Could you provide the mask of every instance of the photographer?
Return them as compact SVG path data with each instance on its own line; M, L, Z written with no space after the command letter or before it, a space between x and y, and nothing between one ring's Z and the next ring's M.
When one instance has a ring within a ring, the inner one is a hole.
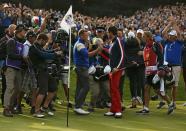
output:
M61 52L55 52L57 53L51 52L49 52L43 49L48 40L48 38L46 34L41 34L43 33L39 34L37 38L35 43L31 46L29 52L29 56L33 65L33 67L35 71L37 74L37 80L39 91L38 90L38 95L36 99L35 113L34 116L40 118L44 117L45 116L40 109L40 107L46 94L47 94L47 97L45 101L43 109L45 109L47 112L48 105L53 98L53 97L55 93L56 89L52 88L50 83L49 78L50 77L47 70L47 61L45 60L53 60L59 55L61 55Z
M68 90L68 56L68 44L67 42L68 38L68 34L63 30L59 29L57 32L54 30L53 30L47 34L47 35L49 39L45 47L44 48L48 50L53 50L58 51L56 50L61 50L63 55L60 57L59 57L53 61L48 64L49 73L51 74L53 79L55 79L55 84L51 84L57 86L56 88L58 87L59 81L60 79L62 82L62 86L63 86L66 98L67 98ZM49 105L50 110L55 110L52 104ZM72 106L72 104L68 104L71 106ZM55 94L56 95L57 95L56 91Z
M58 24L57 20L58 22L58 18L55 13L51 13L50 15L49 13L49 19L47 21L47 29L50 30L56 30L58 28Z
M55 44L57 44L57 48L58 47L62 49L63 55L58 61L58 65L60 69L59 70L59 75L60 75L59 77L62 82L62 86L63 86L66 98L68 97L68 72L69 56L69 48L68 43L69 37L67 33L63 30L58 30L57 35L55 40ZM69 104L70 108L72 106L70 102Z

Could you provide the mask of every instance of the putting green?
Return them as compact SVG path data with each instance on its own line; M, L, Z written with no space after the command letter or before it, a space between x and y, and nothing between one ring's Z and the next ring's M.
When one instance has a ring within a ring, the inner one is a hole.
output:
M81 116L77 115L70 109L69 122L69 128L66 127L66 108L60 105L56 105L57 107L57 111L53 117L46 116L46 118L42 119L35 118L30 115L28 111L29 111L28 107L22 109L25 111L23 115L17 115L12 118L7 118L1 115L0 116L0 127L1 131L168 131L166 130L173 131L185 131L186 121L186 107L182 106L183 102L178 102L177 107L174 113L170 115L166 115L167 109L166 107L160 110L156 109L157 102L151 102L151 111L149 115L138 115L134 113L141 108L136 109L131 109L127 108L123 115L123 119L116 119L112 117L106 117L102 115L108 110L106 109L96 109L96 112L91 114L88 116ZM1 107L0 112L3 112Z
M29 113L29 107L23 108L24 114L22 115L17 115L12 118L7 118L2 115L2 109L0 106L0 131L176 131L186 131L186 107L183 107L182 105L186 99L184 88L183 78L181 77L177 94L177 99L180 100L177 104L177 108L174 113L169 116L166 116L167 108L159 110L156 109L157 101L150 104L151 111L149 115L138 115L134 112L141 108L135 109L129 109L127 108L123 115L123 119L117 119L110 117L104 117L103 115L108 109L96 109L96 112L91 114L88 116L79 116L74 113L72 109L70 110L69 121L69 128L66 127L66 107L56 104L57 108L57 112L56 112L54 117L47 117L43 119L39 119L32 117ZM126 106L130 104L129 98L130 99L129 81L126 79L124 87L124 100ZM75 93L75 75L73 71L71 77L70 99L73 101ZM63 89L59 86L58 96L65 101L64 93ZM88 95L87 100L89 100L90 95ZM152 89L151 94L152 96L153 91ZM170 95L170 91L169 92Z

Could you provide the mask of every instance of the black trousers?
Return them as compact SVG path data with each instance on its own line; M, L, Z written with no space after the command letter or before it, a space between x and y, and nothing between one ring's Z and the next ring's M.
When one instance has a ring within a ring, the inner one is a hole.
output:
M132 99L134 97L138 97L136 96L142 97L143 100L144 92L145 74L145 68L144 66L140 66L138 67L134 67L127 69L127 76L129 77L130 85L130 89Z
M57 79L54 77L48 74L49 73L45 70L39 70L38 73L37 78L37 82L39 90L39 94L45 95L47 92L55 92L57 90L58 82L57 84Z

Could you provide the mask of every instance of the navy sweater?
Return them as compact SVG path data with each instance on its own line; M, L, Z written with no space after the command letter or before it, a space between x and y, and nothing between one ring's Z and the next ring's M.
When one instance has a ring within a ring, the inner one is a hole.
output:
M124 64L124 55L123 46L120 41L119 38L115 37L112 42L113 44L111 48L110 49L110 65L112 69L115 68L123 68Z

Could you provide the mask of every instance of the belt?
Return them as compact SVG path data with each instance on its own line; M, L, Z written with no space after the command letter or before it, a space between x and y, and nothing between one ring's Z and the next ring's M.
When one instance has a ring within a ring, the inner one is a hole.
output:
M146 69L146 71L157 71L158 70L157 66L147 66Z

